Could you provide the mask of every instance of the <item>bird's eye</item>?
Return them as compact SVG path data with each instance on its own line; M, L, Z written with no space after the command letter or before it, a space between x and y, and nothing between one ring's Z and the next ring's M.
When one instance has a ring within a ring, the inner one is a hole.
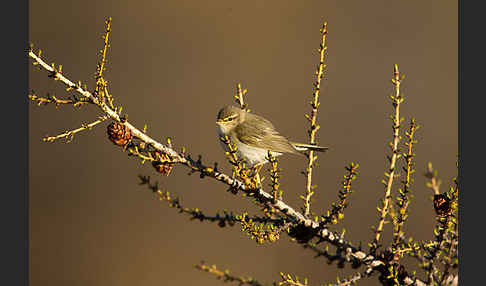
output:
M226 119L228 120L226 121L232 121L234 119L231 117Z

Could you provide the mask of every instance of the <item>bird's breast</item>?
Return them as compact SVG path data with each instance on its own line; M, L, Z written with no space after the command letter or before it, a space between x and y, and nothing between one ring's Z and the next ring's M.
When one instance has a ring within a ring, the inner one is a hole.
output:
M267 162L266 158L268 154L268 149L260 148L248 145L239 141L237 142L230 142L237 147L238 157L245 160L246 164L246 167L252 167L263 162ZM226 136L230 137L229 130L223 126L217 124L217 132L220 138ZM224 142L220 141L222 148L227 152L229 152L229 148ZM273 152L272 151L272 155L276 157L277 156L281 155L281 153Z
M239 157L245 160L246 162L246 167L252 167L258 164L268 162L266 157L268 156L268 150L266 149L250 146L246 144L240 143L238 145L237 143L238 153ZM282 155L280 154L282 153L272 152L271 152L274 157Z

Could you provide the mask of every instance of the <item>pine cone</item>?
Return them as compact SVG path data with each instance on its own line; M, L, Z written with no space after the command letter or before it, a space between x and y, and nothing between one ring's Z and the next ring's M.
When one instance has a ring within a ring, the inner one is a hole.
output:
M165 175L169 177L170 173L174 166L174 163L169 161L169 158L166 154L162 155L158 152L154 152L155 158L159 158L158 159L157 161L152 161L152 164L156 171Z
M451 200L444 194L440 194L438 195L434 195L434 199L433 199L435 211L438 216L443 217L451 214L452 213L452 209Z
M121 146L125 146L131 141L132 135L130 129L125 125L115 121L111 123L110 123L107 128L107 133L109 137L110 141L111 141L116 145Z

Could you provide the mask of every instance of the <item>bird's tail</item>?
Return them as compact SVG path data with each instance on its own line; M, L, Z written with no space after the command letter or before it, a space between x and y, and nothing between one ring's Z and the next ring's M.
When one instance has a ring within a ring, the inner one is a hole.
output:
M299 151L303 152L311 150L314 151L320 152L324 152L328 150L329 148L316 145L307 144L292 142L292 145Z

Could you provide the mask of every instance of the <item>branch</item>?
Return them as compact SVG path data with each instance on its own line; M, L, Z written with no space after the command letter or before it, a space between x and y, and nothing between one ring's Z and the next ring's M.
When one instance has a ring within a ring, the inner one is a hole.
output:
M235 223L241 223L250 221L267 224L275 224L279 225L284 223L284 219L274 219L266 217L261 217L257 216L249 217L246 214L242 215L236 215L231 212L223 211L223 216L218 213L214 216L208 216L202 211L197 208L189 208L182 206L180 197L173 197L173 195L167 191L162 191L159 187L157 182L151 183L149 176L141 176L140 174L139 179L141 180L140 185L147 185L148 189L157 195L158 199L162 201L166 201L170 207L178 209L179 212L190 216L192 220L206 221L213 222L218 222L218 226L222 227L229 226L234 226Z
M264 285L259 282L251 277L241 277L235 276L230 274L229 270L222 271L218 269L217 269L216 265L208 266L202 262L200 264L196 265L195 266L196 269L215 275L216 277L226 283L227 282L237 282L240 286L244 285L257 286L262 286Z
M378 208L380 215L378 226L375 231L375 237L370 247L373 253L378 247L378 243L385 223L385 219L388 213L391 196L392 185L395 175L395 167L397 159L400 157L398 146L400 139L399 133L400 123L401 120L399 110L400 105L403 101L403 97L400 93L400 85L404 76L400 77L398 65L394 65L394 77L392 80L394 87L394 95L390 95L395 112L392 118L393 124L392 126L393 130L393 140L390 144L392 151L392 155L390 159L390 164L388 172L385 172L385 177L387 177L387 181L383 180L381 181L385 186L385 192L382 208Z
M319 99L320 87L324 69L326 66L324 62L327 49L326 41L327 31L327 24L325 21L321 30L322 36L319 51L320 58L316 73L317 77L313 97L313 101L309 102L312 108L310 116L306 114L306 118L310 121L310 127L308 131L310 142L310 144L316 144L316 138L315 138L317 130L319 130L320 126L316 124L318 108L320 104ZM317 159L317 155L314 155L314 151L310 150L307 155L308 159L308 165L306 169L306 191L304 199L304 214L307 218L311 215L310 206L311 198L314 193L312 183L312 173L314 165L315 160Z
M293 278L290 274L285 274L281 272L280 274L281 278L281 281L276 285L281 286L308 286L308 279L306 278L303 279L305 280L301 282L298 276L294 276Z
M447 281L451 276L454 276L450 274L450 268L456 268L458 265L458 233L457 206L458 192L459 190L457 182L457 178L454 178L455 188L453 186L450 192L452 195L454 201L451 206L453 210L450 219L448 226L447 231L449 235L448 240L449 247L446 247L445 250L447 256L444 259L443 263L445 264L443 274L441 280L441 284L443 280ZM452 280L451 282L446 282L446 286L452 283Z
M271 164L271 169L269 169L270 173L272 190L273 198L274 201L277 201L278 199L282 199L282 195L283 191L279 189L280 185L279 181L278 180L280 176L279 175L280 170L278 166L278 161L276 157L272 156L271 152L269 151L267 155L267 159Z
M53 95L48 94L47 97L40 97L34 94L29 94L28 96L31 101L36 102L37 106L45 105L53 103L56 107L57 108L62 105L72 105L75 107L79 107L85 104L87 104L90 102L83 100L85 101L74 98L75 99L59 99L57 98Z
M247 91L247 89L242 89L242 87L240 83L238 83L237 86L237 94L234 96L236 101L240 106L240 108L244 110L247 109L248 105L244 102L244 96L246 95Z
M245 195L264 205L269 205L280 213L288 222L292 229L288 234L297 235L304 233L310 234L307 239L317 238L321 241L328 242L355 259L367 266L366 272L367 276L376 270L381 271L381 267L386 263L381 258L362 251L345 240L342 236L330 231L309 217L310 213L310 198L313 193L311 189L311 177L313 164L316 158L312 152L308 155L309 160L307 198L307 210L305 215L297 211L280 199L274 201L274 196L266 192L259 186L254 187L226 174L220 172L215 168L206 166L199 160L195 161L189 156L185 154L184 147L180 153L175 150L170 143L163 144L153 139L143 131L133 126L121 113L122 107L115 108L110 101L108 106L105 99L87 90L86 84L82 86L81 82L75 83L62 74L62 66L56 68L54 64L48 65L41 57L41 53L36 54L31 47L28 52L29 57L33 59L33 64L47 71L53 80L61 82L70 90L77 92L85 101L98 107L105 115L124 128L120 130L131 139L122 138L130 144L132 139L140 140L139 147L141 143L152 152L160 152L159 157L164 155L170 164L180 164L186 166L193 172L199 172L201 177L211 177L229 186L233 189L242 191ZM321 56L317 74L317 80L314 95L314 100L311 104L312 108L311 116L307 116L311 123L310 138L311 144L315 144L315 135L319 127L316 123L317 110L319 105L319 98L320 82L323 75L324 63L324 57L326 49L325 39L327 32L327 26L325 22L322 31L322 43L319 51ZM402 281L407 285L425 285L421 281L412 276L405 276ZM105 80L99 83L103 86L103 93L108 94ZM108 46L107 41L110 27L107 27L107 34L105 38L105 51ZM121 144L126 147L125 142L116 142L117 146ZM102 60L107 56L103 51Z
M349 278L348 279L340 280L338 279L337 283L333 284L331 284L329 285L336 286L346 286L355 285L357 281L366 276L367 275L360 272L357 272Z
M97 66L97 71L95 77L96 85L94 93L95 97L96 96L101 100L107 100L111 108L114 108L113 103L113 98L109 93L107 87L107 83L103 76L103 72L106 70L105 66L107 62L106 58L108 49L110 45L109 44L109 38L111 31L111 25L112 19L111 17L105 22L106 26L105 34L103 35L104 45L103 50L100 51L101 55L101 58Z
M343 211L347 206L347 202L346 202L348 195L352 193L351 186L352 182L356 179L357 172L356 171L359 166L357 163L352 162L348 167L345 167L347 173L344 177L344 181L342 182L343 186L343 190L339 191L339 202L336 204L332 202L331 210L327 211L326 215L321 217L322 220L321 225L325 225L329 223L335 224L344 217Z
M394 235L393 248L396 249L399 243L402 239L404 234L402 230L404 223L408 217L407 212L408 207L410 202L408 195L410 192L410 188L412 181L411 175L416 171L413 168L413 159L415 155L413 152L413 144L418 143L414 138L415 132L420 126L416 125L415 121L412 117L410 124L410 131L405 133L409 141L405 144L408 148L408 152L403 154L406 161L406 167L404 167L405 175L405 180L402 181L403 185L403 190L399 188L399 196L397 199L397 205L399 208L398 217L397 217L394 231Z
M70 143L73 139L75 134L80 132L84 130L88 130L100 123L104 121L109 118L106 116L102 116L98 118L100 119L88 124L84 124L79 128L72 130L70 130L56 136L48 136L41 139L45 142L53 142L58 139L65 138L66 138L66 143Z
M314 258L322 257L326 258L329 265L336 261L337 261L337 268L344 268L346 262L350 262L352 267L353 268L357 268L362 265L362 262L354 257L350 253L346 253L341 249L337 247L334 254L329 251L329 246L327 245L322 249L317 246L317 244L310 242L301 245L303 248L312 250L315 254Z
M116 111L110 108L103 102L101 102L88 91L79 84L75 84L62 74L57 71L54 66L50 66L30 49L28 55L41 67L49 72L50 77L59 81L89 100L108 116L126 127L132 135L158 151L171 157L172 162L186 166L192 171L201 173L202 177L208 176L217 180L229 186L234 189L244 192L248 197L252 197L263 203L268 203L286 217L295 225L300 225L306 228L314 230L314 236L333 245L343 248L346 251L369 267L368 271L371 272L377 267L385 263L373 255L368 254L353 246L348 242L340 238L339 236L325 228L321 228L318 222L306 217L302 214L281 200L273 201L273 195L265 192L259 187L252 189L242 182L213 168L204 165L200 162L193 160L183 152L179 153L170 146L162 144L153 139L142 131L138 129L126 120L122 120L119 114L120 110ZM406 285L412 285L423 286L423 282L412 277L406 277L404 281Z
M429 162L427 165L427 170L425 176L430 179L430 182L427 182L426 185L429 188L433 190L434 194L435 195L439 195L440 193L439 189L441 184L441 182L437 177L437 171L434 170L432 165L433 164Z
M447 192L441 194L439 190L440 185L440 181L437 177L437 171L434 170L430 161L427 166L427 171L425 175L430 181L425 184L434 191L434 207L437 215L436 219L437 223L434 229L435 244L424 248L426 252L424 256L426 262L423 267L428 277L428 285L435 285L436 281L441 283L449 277L449 267L456 265L457 251L457 207L458 189L453 187ZM445 263L444 272L442 276L434 262L436 259L440 259ZM444 258L440 257L444 254Z

